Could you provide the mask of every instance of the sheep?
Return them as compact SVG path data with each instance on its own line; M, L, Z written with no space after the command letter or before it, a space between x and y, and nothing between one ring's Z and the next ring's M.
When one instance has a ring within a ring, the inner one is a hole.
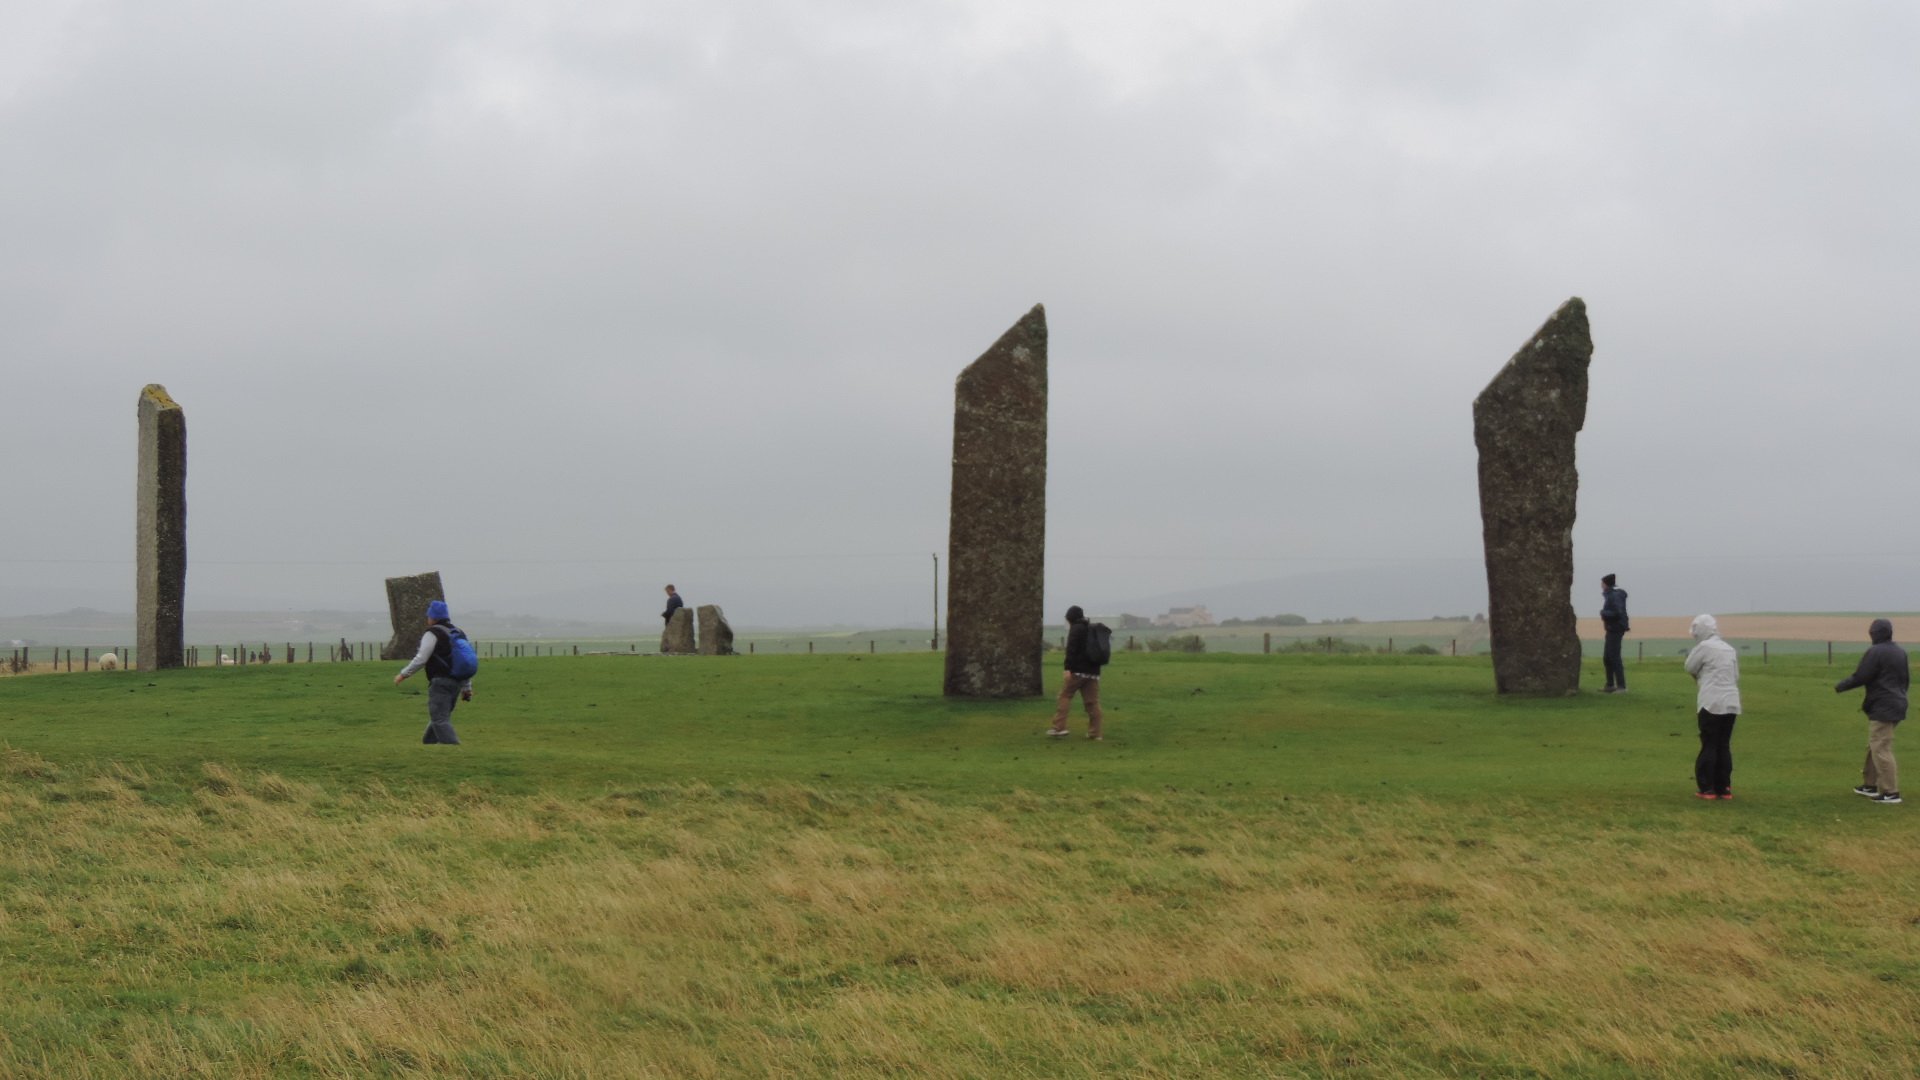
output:
M100 657L98 663L101 671L113 671L118 669L119 665L119 661L115 653L109 651Z
M231 656L223 653L219 655L218 665L232 665L233 661Z

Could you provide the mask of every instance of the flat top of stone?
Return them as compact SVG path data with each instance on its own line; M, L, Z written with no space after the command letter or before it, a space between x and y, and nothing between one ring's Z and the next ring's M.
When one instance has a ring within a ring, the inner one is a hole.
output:
M141 395L144 400L152 402L157 408L166 409L180 409L179 405L172 399L163 385L155 383L145 386Z

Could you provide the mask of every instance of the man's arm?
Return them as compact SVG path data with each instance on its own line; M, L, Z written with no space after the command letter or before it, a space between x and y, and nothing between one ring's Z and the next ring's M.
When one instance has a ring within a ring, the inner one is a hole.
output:
M1862 658L1854 673L1836 684L1835 693L1843 692L1866 685L1879 674L1880 658L1871 647Z
M394 677L394 681L397 685L414 673L424 667L435 651L438 641L437 637L430 629L423 634L417 654L402 671Z

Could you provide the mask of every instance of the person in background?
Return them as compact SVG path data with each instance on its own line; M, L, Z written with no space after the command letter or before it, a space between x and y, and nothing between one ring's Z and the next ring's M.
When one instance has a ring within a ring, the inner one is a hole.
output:
M684 602L677 592L674 585L668 584L664 587L667 595L666 608L662 613L663 621L670 622L674 612L684 606Z
M1741 706L1738 686L1739 672L1737 652L1720 638L1716 621L1711 615L1701 614L1692 621L1691 634L1697 643L1685 659L1685 670L1696 680L1699 734L1701 747L1695 766L1697 798L1731 800L1730 782L1732 767L1730 740Z
M1853 674L1836 685L1836 693L1866 687L1861 709L1869 719L1868 748L1863 769L1863 782L1854 792L1882 804L1898 804L1902 802L1899 792L1894 747L1895 730L1907 713L1910 674L1907 652L1892 641L1893 629L1889 619L1874 619L1868 631L1872 642Z
M1063 737L1069 734L1067 722L1073 696L1078 691L1088 717L1088 739L1103 740L1103 713L1099 701L1099 685L1101 665L1093 662L1086 653L1090 623L1078 605L1067 609L1066 618L1069 628L1065 650L1065 673L1057 701L1057 708L1048 736Z
M1605 632L1603 659L1606 681L1603 693L1627 692L1622 655L1623 636L1630 630L1627 608L1627 592L1616 587L1616 575L1609 573L1602 578L1603 592L1603 605L1600 614Z
M447 603L435 599L428 606L429 627L423 635L416 655L394 679L396 686L424 667L429 677L427 699L429 723L422 740L424 744L459 745L459 739L449 719L458 699L471 702L472 698L472 679L457 680L450 676L454 634L460 631L451 623Z

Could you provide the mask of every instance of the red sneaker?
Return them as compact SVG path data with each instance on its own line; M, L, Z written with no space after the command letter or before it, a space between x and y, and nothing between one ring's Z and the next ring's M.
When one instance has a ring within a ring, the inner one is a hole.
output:
M1718 797L1714 793L1706 792L1697 792L1695 797L1706 800L1714 800Z
M1729 791L1718 794L1717 799L1725 801L1731 801L1734 797Z

